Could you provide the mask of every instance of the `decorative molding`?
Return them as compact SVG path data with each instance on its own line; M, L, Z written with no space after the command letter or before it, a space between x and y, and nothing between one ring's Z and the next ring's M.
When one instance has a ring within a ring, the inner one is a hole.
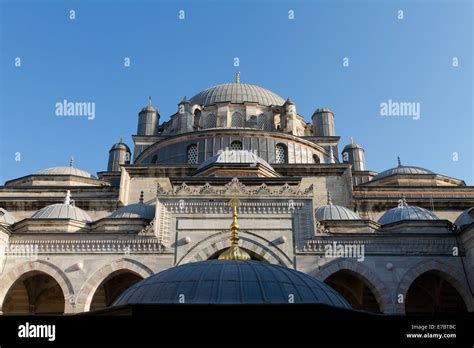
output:
M313 184L304 189L297 187L293 187L286 183L284 185L274 188L263 183L259 186L248 186L239 181L235 176L230 182L223 186L214 186L209 183L199 186L189 186L184 181L181 185L168 190L167 190L158 183L157 186L157 196L170 196L189 195L193 196L200 195L229 195L268 196L313 196Z
M337 238L331 237L323 239L315 238L300 244L296 251L299 254L312 254L325 255L325 245L332 245L333 243L354 245L359 244L364 245L365 250L365 254L378 255L411 255L415 256L432 255L441 255L452 256L454 246L457 246L455 238L431 239L409 238L394 238L390 239L370 238L353 235L346 238Z
M79 254L153 254L166 252L166 248L156 237L150 238L146 237L122 240L113 239L85 239L67 240L63 239L59 240L53 239L20 240L10 239L10 252L14 253L16 249L19 253L27 248L33 247L38 254L68 254L72 253Z

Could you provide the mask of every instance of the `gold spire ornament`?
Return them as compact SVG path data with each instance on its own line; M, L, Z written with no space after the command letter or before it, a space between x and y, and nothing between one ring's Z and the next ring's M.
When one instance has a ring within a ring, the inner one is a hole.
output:
M235 83L240 84L240 71L236 71L236 74Z
M238 235L239 227L237 221L237 208L240 203L238 198L232 198L228 204L232 207L233 213L233 221L230 227L230 236L231 246L220 255L218 259L221 260L251 260L250 255L246 252L238 247L238 239L239 241Z

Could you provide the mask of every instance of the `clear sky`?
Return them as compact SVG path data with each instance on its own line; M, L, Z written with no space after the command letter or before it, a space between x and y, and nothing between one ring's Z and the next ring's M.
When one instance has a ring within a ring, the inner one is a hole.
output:
M353 1L28 1L0 0L0 56L1 60L0 79L0 183L52 166L68 165L70 155L75 157L77 167L95 173L106 169L109 148L122 136L133 149L131 135L136 133L138 112L151 96L164 121L177 110L177 105L185 94L188 98L209 86L234 81L234 58L239 57L242 82L260 85L286 98L290 96L296 102L298 112L308 121L316 107L329 107L335 114L336 133L341 136L341 150L351 137L365 148L368 169L380 171L396 166L396 157L400 156L403 164L420 166L474 184L473 99L473 9L471 0ZM96 103L95 119L89 120L85 117L59 117L55 115L55 104L64 100ZM380 116L380 104L388 101L420 103L420 118ZM124 67L124 58L129 56L131 67ZM349 67L343 67L343 57L349 58ZM184 10L185 20L179 20L179 10ZM70 20L70 10L75 10L76 19ZM290 10L294 10L294 20L288 19ZM21 67L15 67L17 57L21 59ZM403 11L403 20L398 19L399 9ZM455 56L459 66L453 66Z

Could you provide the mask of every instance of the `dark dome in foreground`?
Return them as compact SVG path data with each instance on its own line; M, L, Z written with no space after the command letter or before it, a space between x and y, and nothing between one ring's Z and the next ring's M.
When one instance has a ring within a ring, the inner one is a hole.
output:
M233 261L209 260L177 266L151 276L135 284L127 290L114 302L114 306L133 304L170 304L179 303L180 296L184 294L184 302L189 304L288 304L290 295L294 295L294 303L322 304L349 309L352 308L341 295L324 283L315 279L308 275L285 267L257 261Z

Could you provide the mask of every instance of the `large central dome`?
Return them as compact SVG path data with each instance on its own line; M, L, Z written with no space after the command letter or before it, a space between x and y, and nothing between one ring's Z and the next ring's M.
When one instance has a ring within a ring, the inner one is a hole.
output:
M190 99L191 104L212 105L219 102L241 103L248 102L255 102L263 106L282 105L285 103L284 99L278 95L264 88L254 85L236 82L236 83L221 84L209 88L200 92Z

